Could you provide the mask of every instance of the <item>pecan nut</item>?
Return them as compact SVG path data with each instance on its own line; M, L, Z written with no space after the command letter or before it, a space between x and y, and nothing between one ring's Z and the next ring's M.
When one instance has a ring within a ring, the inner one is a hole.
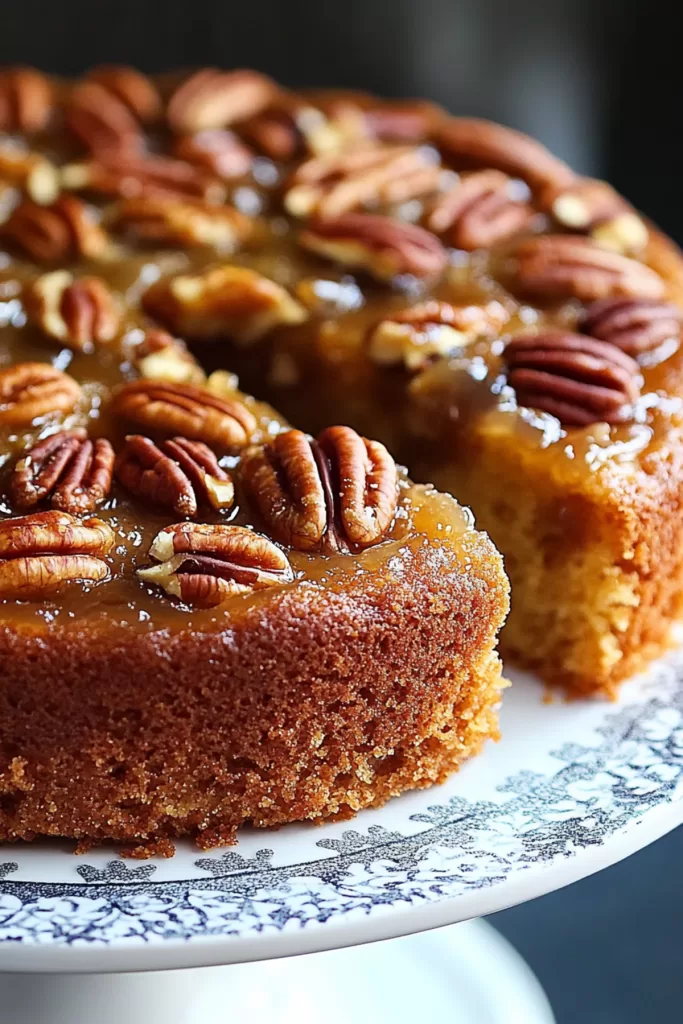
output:
M90 440L84 430L70 430L50 435L36 444L17 461L10 482L10 494L19 509L30 508L49 498L51 507L77 516L91 512L109 496L113 476L114 450L107 439Z
M276 326L301 323L307 318L307 312L283 287L253 270L237 266L225 265L194 274L178 276L155 283L144 294L142 299L144 310L181 336L194 339L229 338L243 345L256 341Z
M146 428L158 435L177 435L236 451L248 444L257 428L256 418L241 401L220 398L205 389L185 384L139 380L125 385L113 394L111 406L115 415Z
M127 233L139 241L161 245L213 246L223 251L232 251L248 236L252 228L252 220L231 206L213 206L200 200L160 198L150 196L123 200L115 210L112 223L114 227Z
M490 338L496 336L509 318L503 306L496 302L491 302L484 306L454 306L434 299L413 306L377 323L369 329L366 339L368 354L373 362L383 365L401 364L411 372L419 371L435 359L446 356L471 344L481 338Z
M200 501L217 511L227 510L234 503L234 487L231 477L220 467L214 452L203 443L178 437L162 442L157 446L151 439L138 435L130 435L117 458L115 470L117 478L127 489L138 496L147 498L157 504L170 507L177 515L193 517L197 514Z
M81 387L69 376L48 364L35 362L24 362L0 371L0 426L17 426L28 425L39 418L57 413L70 412L82 396Z
M441 276L448 264L448 255L440 241L431 233L415 225L401 222L388 217L359 213L350 213L332 220L317 220L312 222L300 236L300 242L304 248L347 266L365 270L381 281L390 281L397 276L406 274L423 279L435 279Z
M66 126L88 151L95 153L108 153L113 154L143 151L144 141L140 124L128 105L107 87L94 81L84 81L74 87L65 105L64 116Z
M67 262L78 257L97 258L102 256L110 245L107 236L96 220L91 210L77 198L63 194L51 205L40 205L30 201L22 202L2 226L2 236L35 261L46 263Z
M242 456L240 467L245 487L275 539L301 551L347 552L373 546L381 541L391 526L397 505L397 471L395 462L385 447L378 442L366 440L349 427L329 427L314 440L298 430L290 430L277 435L269 444L251 447Z
M565 425L586 425L598 422L619 423L628 418L631 407L638 397L641 378L638 364L628 355L612 344L565 331L549 330L536 335L517 335L510 340L503 354L508 373L508 383L514 389L518 404L537 409L554 415Z
M120 322L120 315L112 295L104 281L94 277L87 277L76 280L69 271L54 271L39 278L29 287L26 297L26 306L30 317L46 335L77 351L92 352L97 345L109 343L116 337Z
M255 154L231 131L218 129L177 137L173 145L173 155L180 160L200 168L223 181L242 177L249 172Z
M644 264L622 254L604 250L591 239L570 235L548 235L525 240L518 248L517 282L523 291L542 296L561 298L575 298L587 302L599 299L618 296L660 299L664 293L664 283L656 272Z
M150 556L160 564L138 571L138 576L145 582L160 586L169 594L179 598L186 604L201 607L214 607L235 596L291 582L295 578L286 554L266 537L239 526L178 523L167 528L157 535L150 549Z
M150 77L131 67L120 65L102 65L89 70L86 80L94 82L108 91L128 108L142 124L150 124L160 119L163 108L160 93Z
M593 239L606 248L621 252L644 248L648 241L649 235L646 225L623 197L606 182L588 178L579 178L570 187L545 189L540 198L540 205L549 212L560 226L572 230L589 233Z
M435 141L447 159L451 161L456 169L497 169L524 180L534 190L552 186L559 188L571 185L575 178L574 172L563 162L551 154L541 143L518 131L490 121L473 118L449 118L435 131Z
M38 133L46 127L53 111L53 91L50 82L43 74L32 68L17 67L4 69L0 74L0 131L11 133L19 132L28 135Z
M523 183L512 179L501 171L487 170L464 176L456 186L437 198L426 216L425 226L436 234L442 235L449 244L459 249L471 251L481 248L490 248L521 232L528 227L536 215L534 210L527 200L528 194Z
M405 146L368 146L337 155L315 158L300 165L291 177L284 201L287 211L294 216L304 218L313 215L326 220L336 218L367 204L388 204L401 202L433 192L438 188L443 172L428 150Z
M49 204L58 197L60 189L60 178L58 168L41 154L8 147L3 147L0 151L0 181L24 190L30 199L39 204Z
M73 191L85 191L110 197L127 198L147 197L154 198L199 198L215 203L221 203L226 197L225 186L214 175L186 161L162 156L125 153L109 153L105 151L89 162L72 164L62 168L62 186Z
M197 72L180 85L169 101L167 113L169 124L173 130L183 133L189 133L220 128L253 117L267 106L274 94L274 86L271 80L255 71L239 70L228 72L213 68L207 68Z
M683 311L674 304L642 299L606 299L592 303L585 311L580 321L580 327L583 332L595 338L612 343L628 354L634 357L653 351L665 343L673 341L677 344L680 340Z
M205 381L205 375L201 367L182 340L174 337L164 330L153 328L143 332L137 329L126 335L123 340L124 351L129 352L133 364L141 377L150 380L162 380L178 383L201 384Z
M108 524L96 518L81 521L66 512L50 511L0 521L0 599L28 600L39 599L54 592L65 583L78 581L96 583L107 579L111 572L104 558L114 545L114 533Z

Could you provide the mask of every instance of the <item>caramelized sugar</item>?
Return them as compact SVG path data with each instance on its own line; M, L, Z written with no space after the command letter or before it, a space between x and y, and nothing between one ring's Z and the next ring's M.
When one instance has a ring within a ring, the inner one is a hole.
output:
M205 368L237 369L256 394L277 396L278 405L301 426L311 429L342 419L405 453L417 437L439 446L445 459L472 434L495 431L566 477L604 472L631 472L644 454L665 443L682 416L678 400L662 398L660 390L680 381L680 359L669 350L643 370L645 395L630 423L613 427L602 423L585 429L563 429L554 418L518 408L501 374L501 353L508 333L547 324L574 328L579 310L573 302L540 309L523 303L509 291L511 259L505 248L495 254L453 252L445 278L430 292L413 279L398 280L395 289L359 278L302 250L296 243L300 225L282 216L279 195L287 170L258 157L249 175L230 186L228 201L256 220L253 236L236 254L223 254L206 247L186 251L137 247L117 235L106 258L66 267L80 275L95 274L109 283L123 308L123 336L151 324L139 305L142 293L161 276L198 270L221 261L251 267L290 290L312 313L305 324L281 329L273 338L242 349L223 341L194 347ZM5 602L3 615L14 624L31 627L49 623L71 628L102 621L138 629L218 628L243 609L268 598L262 594L234 599L220 610L193 612L139 583L133 570L149 563L147 552L156 533L171 521L169 515L133 498L115 485L110 500L96 513L111 524L117 536L110 581L91 589L73 585L44 606ZM15 252L0 252L0 367L27 360L49 361L81 382L84 400L65 420L46 418L22 433L0 433L0 469L5 468L0 515L16 514L6 498L6 471L26 447L60 426L86 425L94 436L105 435L119 445L125 431L108 414L108 396L115 385L137 375L117 342L86 355L61 348L27 323L21 300L23 286L47 270L24 260ZM365 339L372 324L429 296L457 305L501 303L509 320L496 340L476 342L412 376L401 368L377 366L369 359ZM291 559L298 581L335 589L353 576L390 569L409 554L411 546L427 541L457 546L473 524L453 499L404 483L398 516L385 542L361 554L331 558L293 553ZM62 135L47 135L31 145L58 163L84 158ZM267 405L249 400L264 437L280 429L283 422ZM259 527L237 487L237 504L222 520ZM420 204L414 202L392 212L412 221L420 218ZM94 207L107 227L113 206L97 200ZM151 148L165 150L168 139L152 137ZM11 207L12 196L2 193L3 213ZM233 468L237 459L224 456L222 465ZM541 217L532 230L549 230Z

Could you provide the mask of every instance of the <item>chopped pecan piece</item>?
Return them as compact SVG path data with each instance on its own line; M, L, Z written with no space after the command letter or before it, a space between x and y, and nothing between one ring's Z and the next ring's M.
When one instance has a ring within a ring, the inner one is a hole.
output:
M253 270L236 266L225 265L194 274L178 276L155 283L144 293L142 301L146 311L178 334L191 339L230 338L241 344L248 344L259 339L275 326L300 323L307 318L307 313L284 288Z
M598 422L623 422L628 416L632 405L639 396L640 374L638 364L620 349L610 343L559 330L548 330L536 335L517 335L507 344L503 355L508 371L508 382L515 391L518 403L554 415L565 425L586 425Z
M444 237L447 243L459 249L470 251L481 248L490 248L527 228L536 215L524 194L525 186L502 172L494 170L486 170L465 176L449 191L441 195L435 200L424 221L426 228Z
M156 435L180 435L192 440L198 440L235 451L248 444L257 427L255 417L241 401L220 398L205 389L184 384L140 380L125 385L112 396L112 411L121 418L149 429Z
M398 275L406 274L419 278L436 279L445 271L448 261L446 250L435 236L422 228L387 217L358 213L351 213L332 220L316 220L300 235L302 247L347 266L364 269L380 280L390 281Z
M401 202L435 191L439 186L442 174L440 166L432 158L428 150L412 147L368 146L337 155L315 158L300 165L291 177L284 201L286 208L291 215L304 218L313 215L323 219L335 218L361 206Z
M90 70L87 75L87 80L94 82L106 89L129 109L142 124L150 124L160 119L163 109L160 93L150 77L131 67L120 65L101 65Z
M273 96L275 87L271 80L255 71L239 70L228 72L213 68L207 68L197 72L179 86L169 102L167 114L171 128L178 132L189 133L220 128L253 117L266 107Z
M519 131L485 120L473 118L448 118L436 131L435 140L442 151L457 169L480 168L494 168L524 180L534 190L551 186L562 188L571 185L575 178L574 172L564 163L553 155L540 143Z
M622 254L606 251L590 239L569 235L548 235L525 240L518 248L517 280L523 291L543 296L559 298L576 298L586 302L603 298L620 296L659 299L664 295L664 283L657 273L647 266Z
M111 487L115 452L108 440L101 438L91 441L84 430L69 430L50 435L36 444L17 461L10 482L10 494L19 509L31 508L48 498L53 508L76 515L91 512L108 497Z
M49 80L41 73L32 68L22 67L6 68L0 74L0 131L11 133L18 132L29 135L42 131L47 125L53 110L53 91Z
M674 304L642 299L617 298L600 300L591 304L585 311L579 322L581 330L592 337L612 343L628 354L634 357L653 351L669 340L680 341L683 311Z
M266 537L239 526L178 523L167 528L157 535L150 549L150 556L161 564L138 571L138 576L145 582L160 586L169 594L179 598L186 604L201 607L214 607L235 596L293 581L293 572L285 553Z
M197 198L220 204L226 197L225 186L212 174L190 163L168 157L130 154L111 154L106 152L98 154L96 159L89 162L69 165L62 169L62 183L65 188L75 191L83 191L126 199L143 197L156 198Z
M170 507L177 515L195 517L201 500L216 511L229 509L234 501L234 486L230 477L220 466L214 452L203 443L180 437L161 442L158 446L150 439L140 435L129 435L116 461L116 476L125 487L136 495L147 498L158 504Z
M137 330L124 338L124 348L130 352L133 364L143 378L151 380L163 380L179 383L202 384L206 377L200 365L188 350L183 341L158 328L152 328L144 332Z
M2 236L37 262L48 263L67 262L78 257L98 258L104 254L110 244L106 234L95 220L91 210L76 197L62 195L51 205L40 205L28 200L21 203L1 227Z
M147 197L141 197L122 201L114 212L112 226L128 233L138 240L159 245L213 246L223 251L231 251L248 236L252 228L252 220L231 206L212 206L200 200Z
M484 306L453 306L444 302L430 300L399 312L371 327L367 336L368 353L374 362L385 365L401 364L411 372L419 371L436 358L443 357L482 338L495 337L508 319L508 314L498 302L491 302Z
M76 351L92 352L97 345L109 343L114 339L119 329L120 315L112 295L104 281L94 277L76 278L69 272L60 270L41 276L28 287L26 298L26 306L30 317L44 333Z
M268 445L254 446L243 453L240 465L245 486L273 536L281 542L298 550L331 552L365 548L379 543L390 528L397 506L397 472L394 460L382 443L366 440L349 427L329 427L314 440L298 430L290 430L277 435Z
M546 189L540 198L541 206L550 212L558 224L566 228L587 233L602 246L620 252L642 249L648 242L649 235L646 225L624 198L605 182L588 178L580 178L568 187Z
M83 394L78 384L69 376L48 364L35 362L23 362L0 371L0 425L7 426L29 425L38 418L53 414L70 412Z
M60 189L60 180L58 168L41 154L12 147L3 147L0 151L0 181L24 190L35 203L46 204L53 202L58 196Z
M128 105L124 102L110 89L94 81L83 81L73 88L65 105L64 114L65 123L74 136L92 153L108 153L112 156L121 153L134 153L143 151L144 141L140 124Z
M182 161L200 168L222 180L229 180L242 177L249 172L254 156L251 150L231 131L218 129L177 137L173 145L173 155Z
M111 573L104 558L114 544L114 533L107 523L95 518L82 521L65 512L49 511L0 521L0 600L32 600L42 598L53 593L65 583L77 581L96 583L107 579Z

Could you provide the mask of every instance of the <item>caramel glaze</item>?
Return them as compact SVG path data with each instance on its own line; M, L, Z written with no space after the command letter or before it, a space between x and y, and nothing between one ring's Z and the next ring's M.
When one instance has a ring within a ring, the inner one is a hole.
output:
M643 396L630 423L565 429L552 417L517 408L501 374L501 354L507 334L537 325L576 326L579 303L531 305L513 293L514 260L509 245L470 254L452 250L450 268L435 289L425 288L412 278L381 286L303 251L295 241L301 225L282 214L280 187L290 168L259 157L246 177L230 184L227 201L257 220L253 235L236 253L222 254L213 248L163 250L134 246L113 232L114 248L102 260L85 260L66 269L101 277L111 285L124 310L123 336L150 324L139 303L144 290L161 276L191 271L222 262L248 266L281 284L307 305L312 316L303 325L276 330L271 337L247 347L233 346L228 340L193 347L208 371L218 367L238 370L243 387L277 400L280 410L311 431L334 420L347 422L384 440L405 458L422 445L446 449L463 444L469 431L504 431L535 458L549 461L566 478L632 473L646 456L680 430L683 415L676 395L683 381L683 357L671 347L654 354L643 368ZM55 624L76 629L85 621L120 623L135 629L217 628L224 618L268 597L236 598L220 611L192 612L145 588L134 576L134 569L145 564L151 539L170 519L130 497L115 485L110 500L97 512L115 528L118 541L112 561L112 580L88 590L73 586L43 607L7 602L2 615L25 628ZM107 397L114 384L137 375L117 342L88 356L63 349L26 324L21 289L47 269L22 260L15 251L0 252L0 367L24 360L50 361L83 384L85 399L63 425L85 425L119 444L125 429L107 416ZM401 368L376 366L367 355L365 340L370 325L426 296L460 305L500 303L508 320L496 340L477 342L411 377ZM472 525L455 502L413 487L404 477L398 517L385 542L361 555L335 558L291 554L297 579L334 587L350 574L367 572L399 556L406 545L447 539L450 544ZM82 150L58 129L31 140L31 147L59 164L84 158ZM23 434L0 433L0 461L7 468L27 445L59 425L48 417ZM638 255L668 278L670 298L678 299L675 279L679 266L677 255L658 237L656 246ZM280 429L284 421L266 405L250 400L264 436ZM259 526L238 488L238 501L225 518L238 523ZM283 352L295 368L295 379L283 387L279 376ZM411 220L420 219L420 203L388 211ZM162 130L152 129L149 148L163 150L167 143ZM111 206L90 196L106 227ZM7 187L0 198L5 211L17 200L13 189ZM529 231L551 231L546 218L539 214ZM17 514L4 496L0 506L2 516ZM235 467L236 457L225 456L221 465ZM174 79L161 82L166 92Z

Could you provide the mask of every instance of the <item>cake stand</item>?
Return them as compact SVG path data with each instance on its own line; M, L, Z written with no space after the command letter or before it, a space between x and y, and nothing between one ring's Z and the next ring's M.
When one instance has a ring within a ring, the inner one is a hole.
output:
M293 1022L414 1020L417 1013L472 1024L551 1024L552 1014L529 970L491 928L475 919L561 887L624 858L680 824L683 819L683 653L676 651L624 687L618 702L550 700L532 676L510 672L514 685L505 695L502 723L503 737L443 786L397 798L382 809L365 811L352 822L287 827L275 832L242 831L238 847L203 854L184 843L173 860L125 861L103 847L76 858L67 842L4 847L0 856L0 999L3 1024L78 1024L82 1021L185 1024L207 1019Z

